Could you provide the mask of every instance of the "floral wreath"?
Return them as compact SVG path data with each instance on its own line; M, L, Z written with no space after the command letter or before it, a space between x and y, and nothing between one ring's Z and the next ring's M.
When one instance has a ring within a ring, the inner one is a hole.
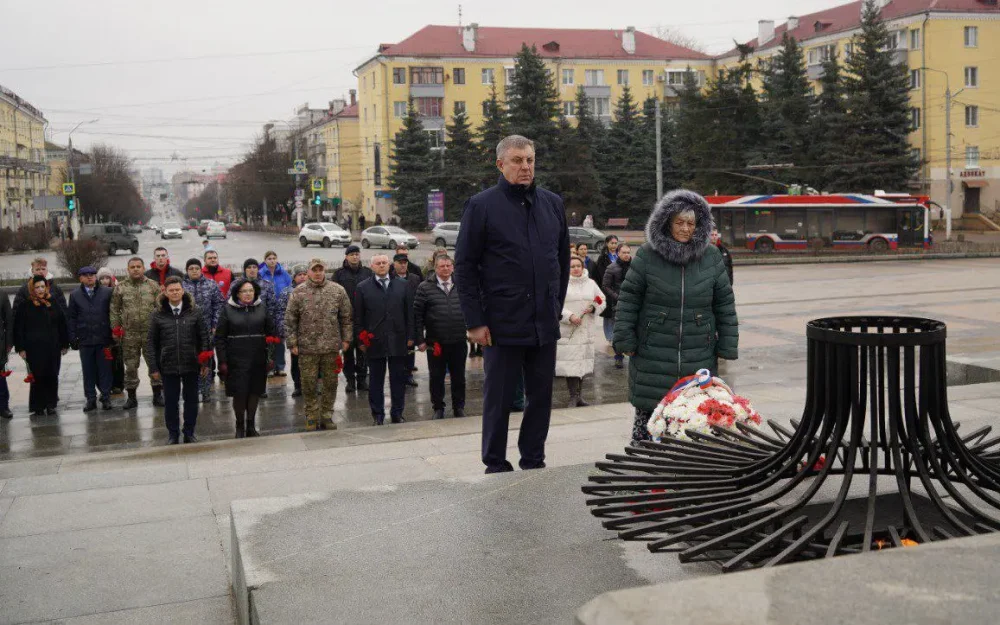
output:
M687 433L692 432L708 435L713 434L713 427L736 431L738 423L754 428L762 422L761 415L755 411L747 398L737 395L721 378L713 377L708 369L701 369L694 375L681 378L658 404L647 423L647 429L654 441L660 441L665 435L684 440L691 440Z

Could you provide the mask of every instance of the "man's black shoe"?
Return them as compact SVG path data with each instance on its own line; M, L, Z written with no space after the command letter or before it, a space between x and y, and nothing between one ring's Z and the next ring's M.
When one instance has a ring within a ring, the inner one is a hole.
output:
M506 472L511 472L514 470L512 465L508 461L504 461L503 465L493 466L488 466L485 471L485 474L499 473Z
M415 366L411 367L409 369L410 373L418 371L418 368Z
M183 442L186 443L195 443L199 442L198 438L193 434L189 435L185 434L183 437Z
M57 411L55 406L53 406L46 409L46 414L50 416L53 416L57 414Z
M106 411L112 409L112 404L109 396L105 396L100 399L102 409Z
M454 411L454 417L457 418L463 418L467 416L463 408L456 408Z
M384 425L384 416L373 416L373 424L377 426L381 426Z
M395 417L391 417L391 422L394 423L405 423L406 419L401 415Z
M345 387L345 392L350 393L356 392L357 388L357 386L352 382L348 382L346 386Z
M179 444L179 435L174 434L170 434L168 438L167 444L170 445L174 445Z
M523 412L526 405L522 402L515 402L512 406L512 412Z
M367 391L369 390L369 386L366 380L359 380L357 384L357 390L360 391Z
M0 418L11 419L14 417L13 413L7 408L0 410Z
M268 397L268 393L267 392L263 392L259 397L263 399Z
M126 410L137 408L138 404L137 400L136 391L135 389L131 389L127 391L128 398L122 407L125 411Z
M91 412L97 410L97 402L96 398L94 399L87 399L86 403L83 409L83 412Z
M432 419L444 419L444 410L443 408L441 409L437 409L434 411Z
M415 379L411 376L405 381L405 386L415 387L419 386Z
M291 395L291 397L296 398L302 396L302 390L297 388L298 389L294 389Z

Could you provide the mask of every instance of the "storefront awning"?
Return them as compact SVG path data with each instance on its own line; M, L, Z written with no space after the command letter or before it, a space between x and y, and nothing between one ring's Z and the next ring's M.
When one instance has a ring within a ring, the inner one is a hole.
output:
M975 179L971 180L962 180L963 185L967 188L980 188L988 186L988 181L984 179Z

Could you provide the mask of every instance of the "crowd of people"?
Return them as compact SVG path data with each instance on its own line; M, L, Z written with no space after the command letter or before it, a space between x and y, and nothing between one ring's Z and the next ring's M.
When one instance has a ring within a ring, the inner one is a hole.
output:
M126 276L120 282L108 270L79 269L79 286L67 299L48 273L45 258L34 259L31 276L12 302L0 297L0 337L4 372L11 349L27 362L31 384L29 410L36 415L57 413L60 362L70 349L80 352L87 411L114 409L110 395L123 389L128 396L119 409L137 408L140 360L147 364L154 406L162 406L170 444L194 442L199 404L210 401L216 374L231 397L237 438L258 436L256 417L260 399L267 396L267 376L285 377L287 349L295 397L303 397L306 431L336 429L333 408L341 373L347 393L366 392L374 425L386 424L384 388L387 376L390 390L388 422L405 422L406 387L418 385L414 377L416 352L426 354L434 419L446 418L445 378L450 378L452 416L465 417L467 357L484 357L482 460L488 473L514 470L506 458L510 411L523 408L518 444L521 469L543 468L555 377L564 377L571 406L586 406L582 380L593 373L601 333L611 345L616 369L628 368L629 399L635 408L632 440L646 440L645 424L658 402L678 379L705 368L717 373L719 359L737 358L738 328L732 284L732 260L714 228L710 207L700 195L682 190L669 193L653 208L645 230L645 243L637 249L609 235L594 261L586 244L571 245L562 198L534 184L534 143L514 134L497 145L498 184L467 200L453 260L445 248L437 248L423 270L410 260L404 245L391 257L377 253L365 267L357 245L347 246L342 264L333 270L322 257L286 269L274 251L244 261L239 277L221 265L218 251L209 245L181 269L171 265L168 249L157 248L148 269L140 256L128 259ZM0 378L0 417L12 418L6 375Z

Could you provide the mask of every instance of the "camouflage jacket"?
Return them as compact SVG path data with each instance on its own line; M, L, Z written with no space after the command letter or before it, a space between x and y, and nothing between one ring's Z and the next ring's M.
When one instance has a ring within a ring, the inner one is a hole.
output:
M300 354L316 354L340 352L343 342L351 340L353 329L352 319L353 315L351 303L346 291L341 285L326 279L322 284L316 285L308 281L296 287L290 297L284 317L286 344L290 349L298 347Z
M130 277L119 281L112 295L110 317L112 330L121 326L125 331L125 340L133 339L145 342L151 314L157 309L157 299L161 293L160 286L154 281L144 277L137 281L133 281Z
M203 277L198 280L184 279L183 284L183 289L191 295L197 308L200 312L209 332L217 327L224 300L218 285L213 281Z

